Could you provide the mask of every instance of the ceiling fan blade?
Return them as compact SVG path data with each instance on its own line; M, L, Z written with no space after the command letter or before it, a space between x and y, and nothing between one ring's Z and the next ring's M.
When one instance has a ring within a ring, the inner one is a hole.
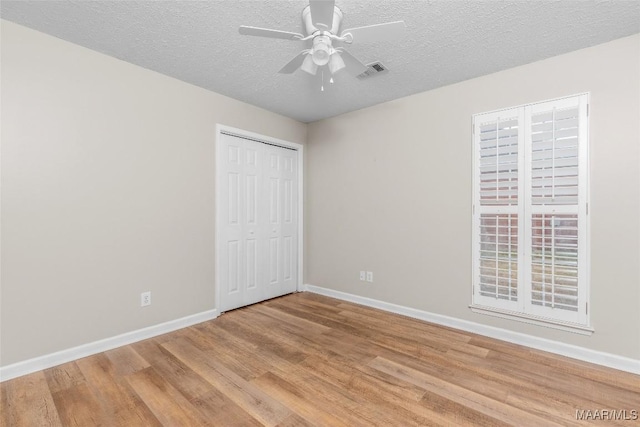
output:
M349 32L352 36L352 42L373 42L390 40L396 38L400 38L403 34L405 29L405 25L404 21L397 21L386 23L373 25L347 29L342 32L343 37Z
M293 40L298 40L303 38L304 36L298 33L269 29L262 28L249 26L239 26L239 33L243 35L259 36L262 37L275 38Z
M358 76L364 72L369 68L360 61L345 50L341 49L337 49L341 56L344 62L346 71L354 76Z
M313 25L320 24L324 25L330 29L332 27L333 19L334 12L335 0L310 0L309 3L312 22Z
M279 72L285 74L290 74L297 70L302 64L309 51L308 50L304 50L295 57L284 66Z

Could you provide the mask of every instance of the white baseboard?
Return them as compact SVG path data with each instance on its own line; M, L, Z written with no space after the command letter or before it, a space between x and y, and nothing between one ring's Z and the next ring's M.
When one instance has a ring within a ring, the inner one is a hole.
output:
M511 331L451 317L420 310L330 289L307 284L303 286L303 290L391 312L468 332L474 333L552 353L596 364L640 375L640 360L603 352Z
M150 338L206 321L214 319L218 316L218 311L214 309L140 329L112 337L96 341L16 363L0 367L0 382L8 380L75 360L146 339Z

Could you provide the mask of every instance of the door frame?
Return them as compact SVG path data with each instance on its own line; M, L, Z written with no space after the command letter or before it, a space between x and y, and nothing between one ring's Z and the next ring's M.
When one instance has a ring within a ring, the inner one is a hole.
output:
M214 265L215 271L215 308L220 315L221 301L220 270L220 251L221 243L219 238L220 222L220 215L222 204L219 196L222 179L220 172L220 166L221 156L219 142L223 131L229 133L270 144L296 150L297 154L298 174L298 268L296 291L302 290L303 275L304 223L303 219L304 209L303 185L304 169L303 158L304 160L304 145L287 141L216 123L215 149L215 228L214 232L215 236L215 261Z

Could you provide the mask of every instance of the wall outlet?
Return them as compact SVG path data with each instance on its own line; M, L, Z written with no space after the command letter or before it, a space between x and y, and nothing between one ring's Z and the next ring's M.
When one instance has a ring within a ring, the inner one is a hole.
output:
M367 271L366 274L366 281L369 282L373 282L373 272L369 271Z
M141 307L148 306L151 304L151 293L152 292L149 291L141 293L141 298L140 303Z
M359 278L360 281L365 281L366 279L365 274L367 273L364 271L360 271Z

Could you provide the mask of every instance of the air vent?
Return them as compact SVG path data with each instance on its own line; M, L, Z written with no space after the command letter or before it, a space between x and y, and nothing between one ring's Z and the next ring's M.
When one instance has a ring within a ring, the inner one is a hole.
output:
M359 79L366 79L380 74L387 73L388 69L380 62L376 62L367 64L368 69L356 77Z

